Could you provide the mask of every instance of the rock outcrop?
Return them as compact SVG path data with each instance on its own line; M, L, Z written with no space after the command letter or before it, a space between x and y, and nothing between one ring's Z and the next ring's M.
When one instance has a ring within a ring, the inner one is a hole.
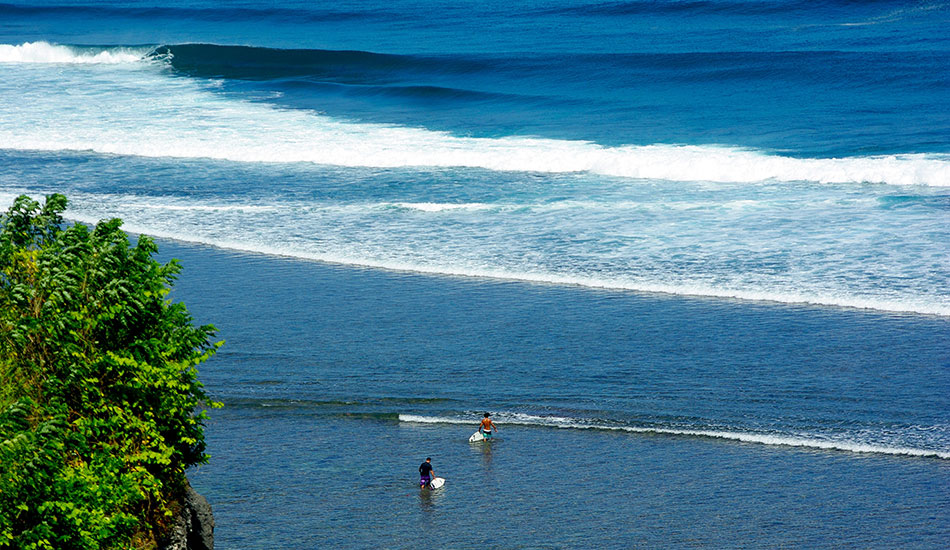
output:
M160 548L164 550L213 550L213 540L214 520L211 507L207 500L195 491L189 484L185 489L180 509L167 540Z

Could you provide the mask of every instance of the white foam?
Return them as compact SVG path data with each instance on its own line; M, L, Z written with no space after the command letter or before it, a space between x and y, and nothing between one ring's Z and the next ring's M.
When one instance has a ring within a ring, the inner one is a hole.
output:
M40 41L14 45L0 44L0 63L31 63L54 64L121 64L142 62L147 49L117 48L79 48L52 44Z
M492 205L481 203L433 203L429 202L419 203L394 203L393 206L413 210L417 210L425 212L438 212L458 210L483 210L492 208Z
M194 196L162 199L130 196L82 196L71 191L70 218L89 223L108 216L122 217L130 231L239 250L394 270L648 292L835 306L950 316L950 299L940 293L947 268L940 246L940 216L925 212L915 218L871 215L887 189L857 194L816 185L765 185L685 185L586 177L570 178L572 187L525 203L518 192L500 195L496 204L476 189L473 202L449 202L457 196L414 192L385 202L288 203L264 193L266 205L251 197L244 206L222 199L207 202ZM18 150L77 150L140 156L186 158L204 157L246 162L306 162L352 166L472 166L488 169L551 172L581 171L676 180L755 182L762 178L795 181L880 181L950 186L950 158L934 154L840 159L794 159L734 148L666 145L607 147L587 142L515 137L496 139L465 138L423 129L347 123L314 113L240 100L198 80L173 76L158 63L147 62L120 67L77 64L52 68L36 64L6 65L0 87L0 147ZM840 215L839 203L813 210L817 217L785 216L789 208L812 207L829 198L865 197L859 223L842 236L824 234L828 226L811 224L826 213ZM869 233L886 239L871 250L845 240ZM743 261L767 257L774 250L778 267L744 266ZM774 213L788 220L780 235L765 223ZM468 222L488 231L476 239L463 230ZM733 267L714 260L734 256L739 263ZM727 214L743 214L738 226ZM872 253L887 261L867 262ZM197 217L190 212L220 214ZM545 216L562 209L565 215Z
M779 290L734 288L694 282L664 282L622 277L599 277L543 272L513 271L500 268L470 266L460 262L446 263L435 261L429 263L408 259L380 259L346 254L327 249L322 244L319 251L272 240L255 242L233 240L216 232L210 235L184 229L181 225L166 229L150 222L140 223L125 216L119 216L124 218L124 229L130 232L248 252L304 259L344 265L382 269L394 271L563 285L609 290L621 290L683 296L708 297L791 304L812 305L943 316L950 317L950 304L945 300L935 300L926 296L918 298L901 297L889 298L808 291L792 292ZM73 210L68 213L71 220L91 224L98 222L104 215L86 215Z
M274 212L279 210L278 206L258 205L240 205L218 204L200 205L202 204L175 204L159 203L155 204L139 203L123 203L123 208L161 211L180 212L263 212Z
M216 93L213 87L196 79L174 78L157 63L140 63L141 71L98 72L94 80L81 72L6 72L7 84L0 84L0 145L16 150L79 151L164 158L204 158L243 162L311 163L351 167L400 168L476 168L501 171L553 173L589 173L633 179L754 183L763 181L841 183L870 182L897 185L950 186L950 156L921 154L809 159L793 158L729 146L656 144L609 147L590 142L523 137L483 138L463 137L426 129L340 121L314 112L291 110ZM2 45L0 58L19 63L123 63L141 60L141 52L79 50L45 43L30 43L17 46Z
M161 158L203 158L243 162L309 163L350 167L399 168L476 168L500 171L552 173L589 173L633 179L751 183L770 181L836 183L877 183L904 185L950 186L950 161L924 154L836 159L801 159L773 156L759 152L710 146L651 145L608 148L591 143L525 138L486 139L454 137L444 133L410 128L392 128L336 122L319 115L292 113L299 128L264 127L261 120L276 116L265 107L260 117L249 115L246 120L223 121L216 131L203 131L207 124L189 122L177 130L155 119L149 124L163 136L159 140L130 133L116 136L119 125L111 126L101 137L78 125L57 136L20 136L0 134L8 148L20 150L79 151ZM256 139L256 135L267 135L271 141L263 143ZM221 110L208 116L224 115L232 119L232 115Z
M614 426L596 424L563 417L545 417L520 414L509 414L499 413L495 416L504 424L551 427L566 429L588 429L650 434L656 434L713 438L768 445L798 447L852 452L950 459L950 452L937 450L877 445L844 440L840 441L830 440L813 437L776 435L729 431L676 429L648 427ZM473 424L473 420L449 417L428 417L419 415L399 414L399 420L405 422L435 424Z

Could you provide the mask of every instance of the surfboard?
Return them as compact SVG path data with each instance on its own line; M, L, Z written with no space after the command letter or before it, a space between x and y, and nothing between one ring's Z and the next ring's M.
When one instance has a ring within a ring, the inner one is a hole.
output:
M440 477L436 477L431 480L429 485L431 489L437 489L442 487L445 483L445 479Z
M480 432L476 432L469 438L469 442L471 443L483 441L486 439L483 434L479 431Z

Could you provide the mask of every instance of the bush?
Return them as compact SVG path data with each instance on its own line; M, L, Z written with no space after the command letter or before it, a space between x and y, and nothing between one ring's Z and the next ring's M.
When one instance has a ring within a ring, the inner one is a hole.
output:
M174 501L186 485L185 468L206 462L203 428L206 407L220 406L206 398L195 367L212 355L222 343L212 344L213 325L195 327L184 305L170 302L166 297L181 267L175 260L163 265L152 258L158 249L152 240L142 235L133 248L118 219L104 220L91 229L79 223L64 228L62 216L67 204L66 197L54 193L42 204L22 195L0 219L0 497L0 548L45 549L147 548L155 546L169 524Z

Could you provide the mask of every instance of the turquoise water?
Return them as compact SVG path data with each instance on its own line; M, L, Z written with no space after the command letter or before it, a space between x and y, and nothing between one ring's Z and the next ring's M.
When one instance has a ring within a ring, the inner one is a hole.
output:
M164 258L180 257L186 269L173 296L220 330L228 345L201 372L211 393L227 404L207 427L212 463L190 474L216 510L218 548L412 548L426 542L452 548L806 547L940 548L950 535L947 459L950 455L950 117L950 11L944 2L568 2L313 2L55 1L0 3L0 203L21 194L67 193L73 222L121 216L128 230L159 237ZM415 489L415 468L428 454L449 484L428 497ZM465 441L487 409L503 430L491 447L472 447Z

